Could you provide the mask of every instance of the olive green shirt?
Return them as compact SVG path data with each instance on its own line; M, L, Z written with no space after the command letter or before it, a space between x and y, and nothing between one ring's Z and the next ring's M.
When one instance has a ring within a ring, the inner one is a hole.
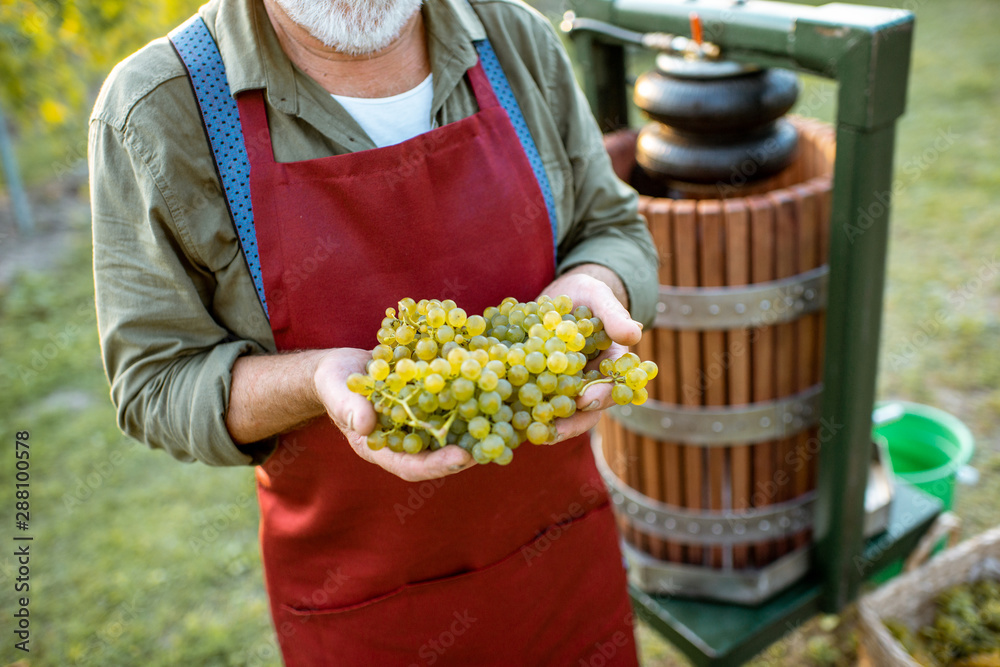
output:
M92 114L89 141L97 312L103 356L120 425L126 433L181 460L223 465L259 464L274 447L273 440L241 448L232 442L225 425L233 362L241 355L275 352L275 344L244 259L218 181L192 89L180 61L167 40L159 38L117 66L105 83ZM423 7L433 79L432 119L439 126L473 115L478 109L464 72L478 60L473 41L488 35L515 94L540 153L556 203L559 271L584 263L599 263L617 272L628 290L633 317L648 324L652 320L656 294L656 254L643 221L638 215L636 194L614 176L596 123L573 78L571 64L549 22L516 0L428 0ZM299 161L375 148L358 124L322 87L294 66L283 52L260 0L212 0L199 11L219 45L233 94L265 87L275 158L280 162Z

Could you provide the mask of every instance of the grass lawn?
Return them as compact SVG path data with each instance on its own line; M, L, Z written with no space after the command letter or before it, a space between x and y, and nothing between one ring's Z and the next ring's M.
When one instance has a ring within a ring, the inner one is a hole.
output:
M0 533L8 546L13 532L13 433L30 430L31 494L31 653L13 650L7 614L15 608L13 550L5 546L0 557L0 612L4 613L0 666L25 658L32 666L93 665L278 665L257 556L257 514L252 471L180 464L119 435L100 363L93 310L88 223L84 207L69 221L70 250L45 271L26 270L0 289L0 429L4 442L0 477ZM972 428L979 446L972 464L982 473L978 485L959 487L956 505L968 536L995 524L1000 513L1000 260L1000 158L1000 50L996 38L1000 7L994 0L966 0L960 8L943 0L915 0L918 25L908 110L899 127L896 162L905 186L894 205L879 395L934 404L956 414ZM850 665L854 624L849 614L816 619L757 658L756 665ZM639 628L645 665L686 664L646 627ZM810 106L811 114L832 118L829 104ZM802 97L822 87L811 81Z

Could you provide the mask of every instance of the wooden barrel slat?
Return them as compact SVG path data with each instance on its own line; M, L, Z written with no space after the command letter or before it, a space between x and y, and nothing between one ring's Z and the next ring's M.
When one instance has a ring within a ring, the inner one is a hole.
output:
M724 223L721 200L702 200L697 206L700 256L699 269L699 287L723 287L725 283L725 270ZM726 376L722 366L725 352L726 331L706 331L701 334L703 359L701 366L701 381L697 387L702 394L702 403L706 406L722 406L727 404ZM726 462L729 452L728 447L712 447L707 450L708 468L707 485L708 507L713 510L732 509L723 504L728 485L726 477ZM710 564L717 568L722 567L723 553L721 547L713 547L710 551Z
M731 286L747 285L750 281L750 237L749 212L744 201L736 199L724 201L726 257L726 285ZM738 405L751 403L751 388L749 331L745 328L731 330L726 333L728 344L727 384L729 405ZM751 505L752 477L751 445L736 445L731 448L731 472L732 508L737 511L749 509ZM733 548L733 568L744 569L748 565L749 546L741 545Z

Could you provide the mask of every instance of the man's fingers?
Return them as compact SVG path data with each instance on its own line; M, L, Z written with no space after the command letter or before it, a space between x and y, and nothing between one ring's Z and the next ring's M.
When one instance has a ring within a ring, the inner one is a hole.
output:
M373 406L366 398L349 390L346 385L347 377L354 372L364 373L366 360L370 358L370 352L363 350L341 349L323 359L318 369L315 377L318 394L326 407L329 415L342 431L353 431L365 436L374 430L377 419Z
M640 324L632 319L628 312L615 296L611 289L599 281L593 279L594 287L591 291L589 306L594 314L602 320L606 332L612 340L626 346L638 344L642 334L642 328Z
M384 449L377 451L369 450L363 454L364 458L406 481L414 482L444 477L462 471L475 464L468 452L455 445L450 445L438 450L422 452L418 454L411 454Z
M593 428L598 422L601 415L601 411L594 411L582 412L578 411L568 418L557 419L555 423L558 435L554 443L558 443L581 434Z

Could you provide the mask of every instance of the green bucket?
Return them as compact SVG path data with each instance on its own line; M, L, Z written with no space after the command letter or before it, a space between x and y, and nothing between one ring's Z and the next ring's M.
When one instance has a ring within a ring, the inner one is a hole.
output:
M905 402L892 402L879 405L895 404L902 408L902 416L895 421L875 426L874 431L876 437L884 438L894 476L916 486L941 500L946 511L952 508L957 470L969 462L974 450L974 439L968 428L956 417L939 409L920 404Z
M911 484L940 499L945 510L952 510L957 471L970 460L974 450L973 436L965 424L949 413L926 405L899 401L880 402L876 407L895 406L900 417L873 427L873 436L888 456L894 476ZM892 562L871 577L872 583L883 583L902 572L902 560ZM935 551L942 549L945 542L943 537Z

